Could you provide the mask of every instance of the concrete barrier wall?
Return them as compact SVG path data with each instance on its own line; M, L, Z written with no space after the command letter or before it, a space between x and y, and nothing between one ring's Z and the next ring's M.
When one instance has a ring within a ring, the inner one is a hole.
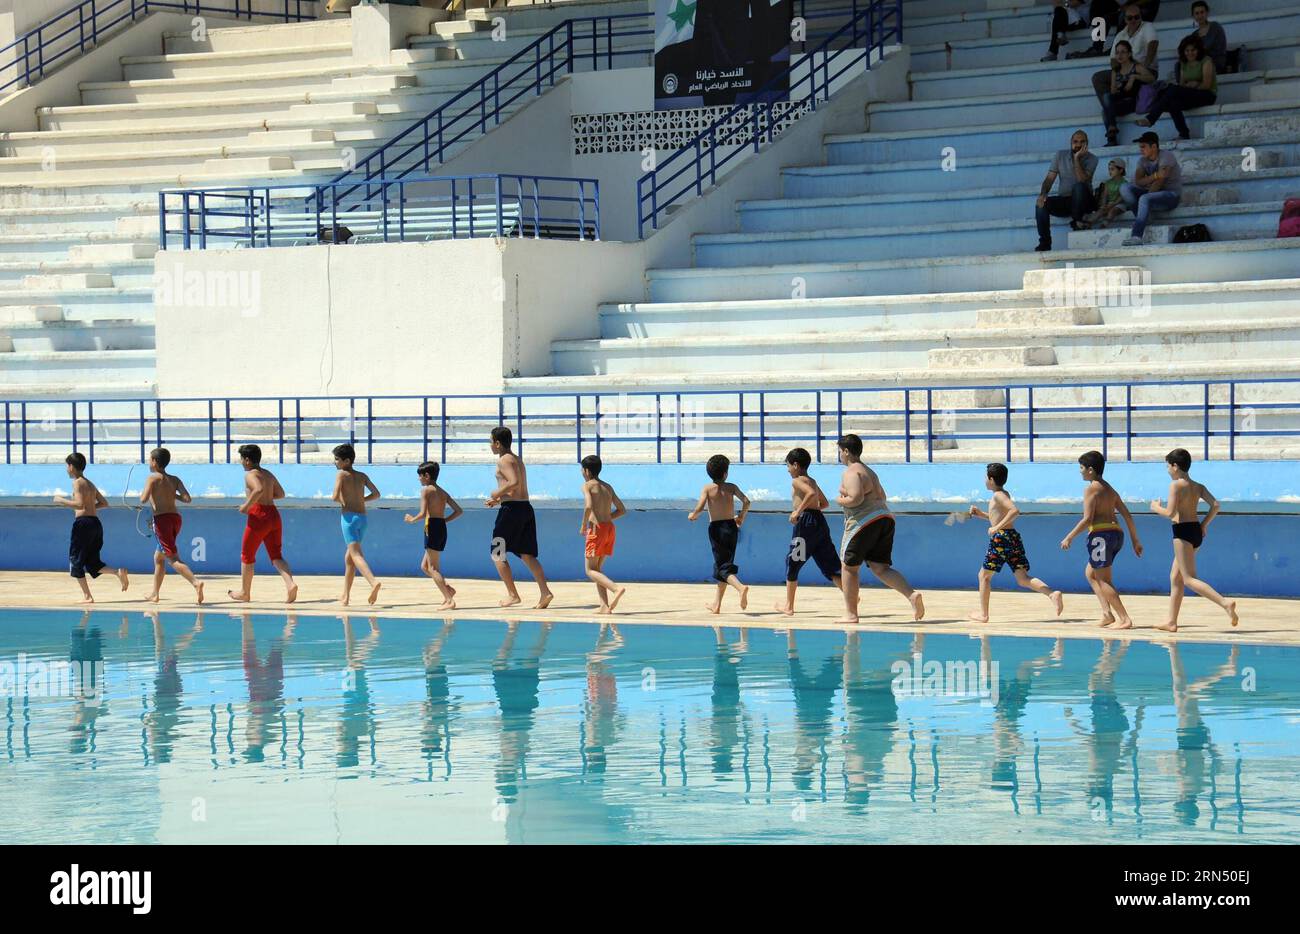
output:
M155 291L158 396L200 396L497 393L506 377L545 375L551 372L550 343L555 339L597 337L599 301L636 299L644 287L634 244L481 238L457 241L158 253L155 281L181 285ZM206 288L217 280L248 283L251 306L226 301L234 290Z

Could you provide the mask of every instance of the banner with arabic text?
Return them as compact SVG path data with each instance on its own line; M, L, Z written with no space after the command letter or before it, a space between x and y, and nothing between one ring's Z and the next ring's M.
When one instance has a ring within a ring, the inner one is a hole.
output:
M773 77L789 68L792 0L655 0L655 110L660 110L746 103L759 99L759 92ZM785 100L789 94L788 75L761 96L766 100Z

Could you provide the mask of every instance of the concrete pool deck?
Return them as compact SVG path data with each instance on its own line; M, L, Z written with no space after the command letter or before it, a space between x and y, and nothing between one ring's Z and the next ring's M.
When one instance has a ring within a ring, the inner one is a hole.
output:
M879 587L863 588L861 623L856 628L835 623L843 609L838 592L824 585L800 587L795 617L780 615L772 607L784 594L783 586L751 586L748 611L740 612L734 591L727 593L721 614L712 617L703 608L714 592L710 583L631 583L615 617L598 616L594 585L587 582L554 581L555 602L545 611L531 609L538 591L528 579L519 580L523 606L502 609L496 603L505 593L498 581L453 579L459 609L448 612L433 609L441 599L432 581L411 577L386 577L376 606L367 607L364 580L355 585L350 615L419 619L491 619L568 622L744 627L765 629L907 631L983 635L1082 638L1182 639L1198 642L1300 645L1300 600L1238 597L1241 626L1231 630L1224 613L1204 599L1189 595L1184 599L1179 631L1175 636L1152 628L1165 621L1167 595L1123 595L1135 628L1122 632L1097 628L1099 606L1091 594L1064 594L1064 615L1054 618L1048 600L1035 593L1000 591L993 593L991 623L980 624L966 618L979 602L975 591L925 590L926 620L915 624L903 598ZM0 572L0 608L81 609L78 585L67 574L52 572ZM179 577L169 573L158 605L143 600L151 585L150 575L133 574L129 591L122 593L114 580L102 577L91 583L98 611L194 611L193 592ZM236 576L204 575L207 613L285 614L284 589L278 577L262 574L254 582L254 603L237 604L225 592L239 585ZM294 611L302 615L337 615L344 611L338 601L341 584L339 576L301 576Z

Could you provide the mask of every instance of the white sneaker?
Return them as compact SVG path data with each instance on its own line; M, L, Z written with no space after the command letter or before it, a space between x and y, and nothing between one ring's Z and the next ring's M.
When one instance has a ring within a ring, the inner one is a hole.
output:
M1143 238L1131 236L1122 241L1122 246L1134 246L1143 245Z

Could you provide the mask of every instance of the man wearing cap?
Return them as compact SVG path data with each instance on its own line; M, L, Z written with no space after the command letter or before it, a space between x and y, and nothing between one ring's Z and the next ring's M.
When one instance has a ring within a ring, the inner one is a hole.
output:
M1122 241L1125 246L1141 245L1151 211L1167 212L1176 208L1180 201L1182 190L1181 167L1172 152L1161 150L1157 133L1148 131L1137 139L1141 155L1137 163L1133 181L1124 185L1120 191L1127 207L1136 214L1130 237Z

